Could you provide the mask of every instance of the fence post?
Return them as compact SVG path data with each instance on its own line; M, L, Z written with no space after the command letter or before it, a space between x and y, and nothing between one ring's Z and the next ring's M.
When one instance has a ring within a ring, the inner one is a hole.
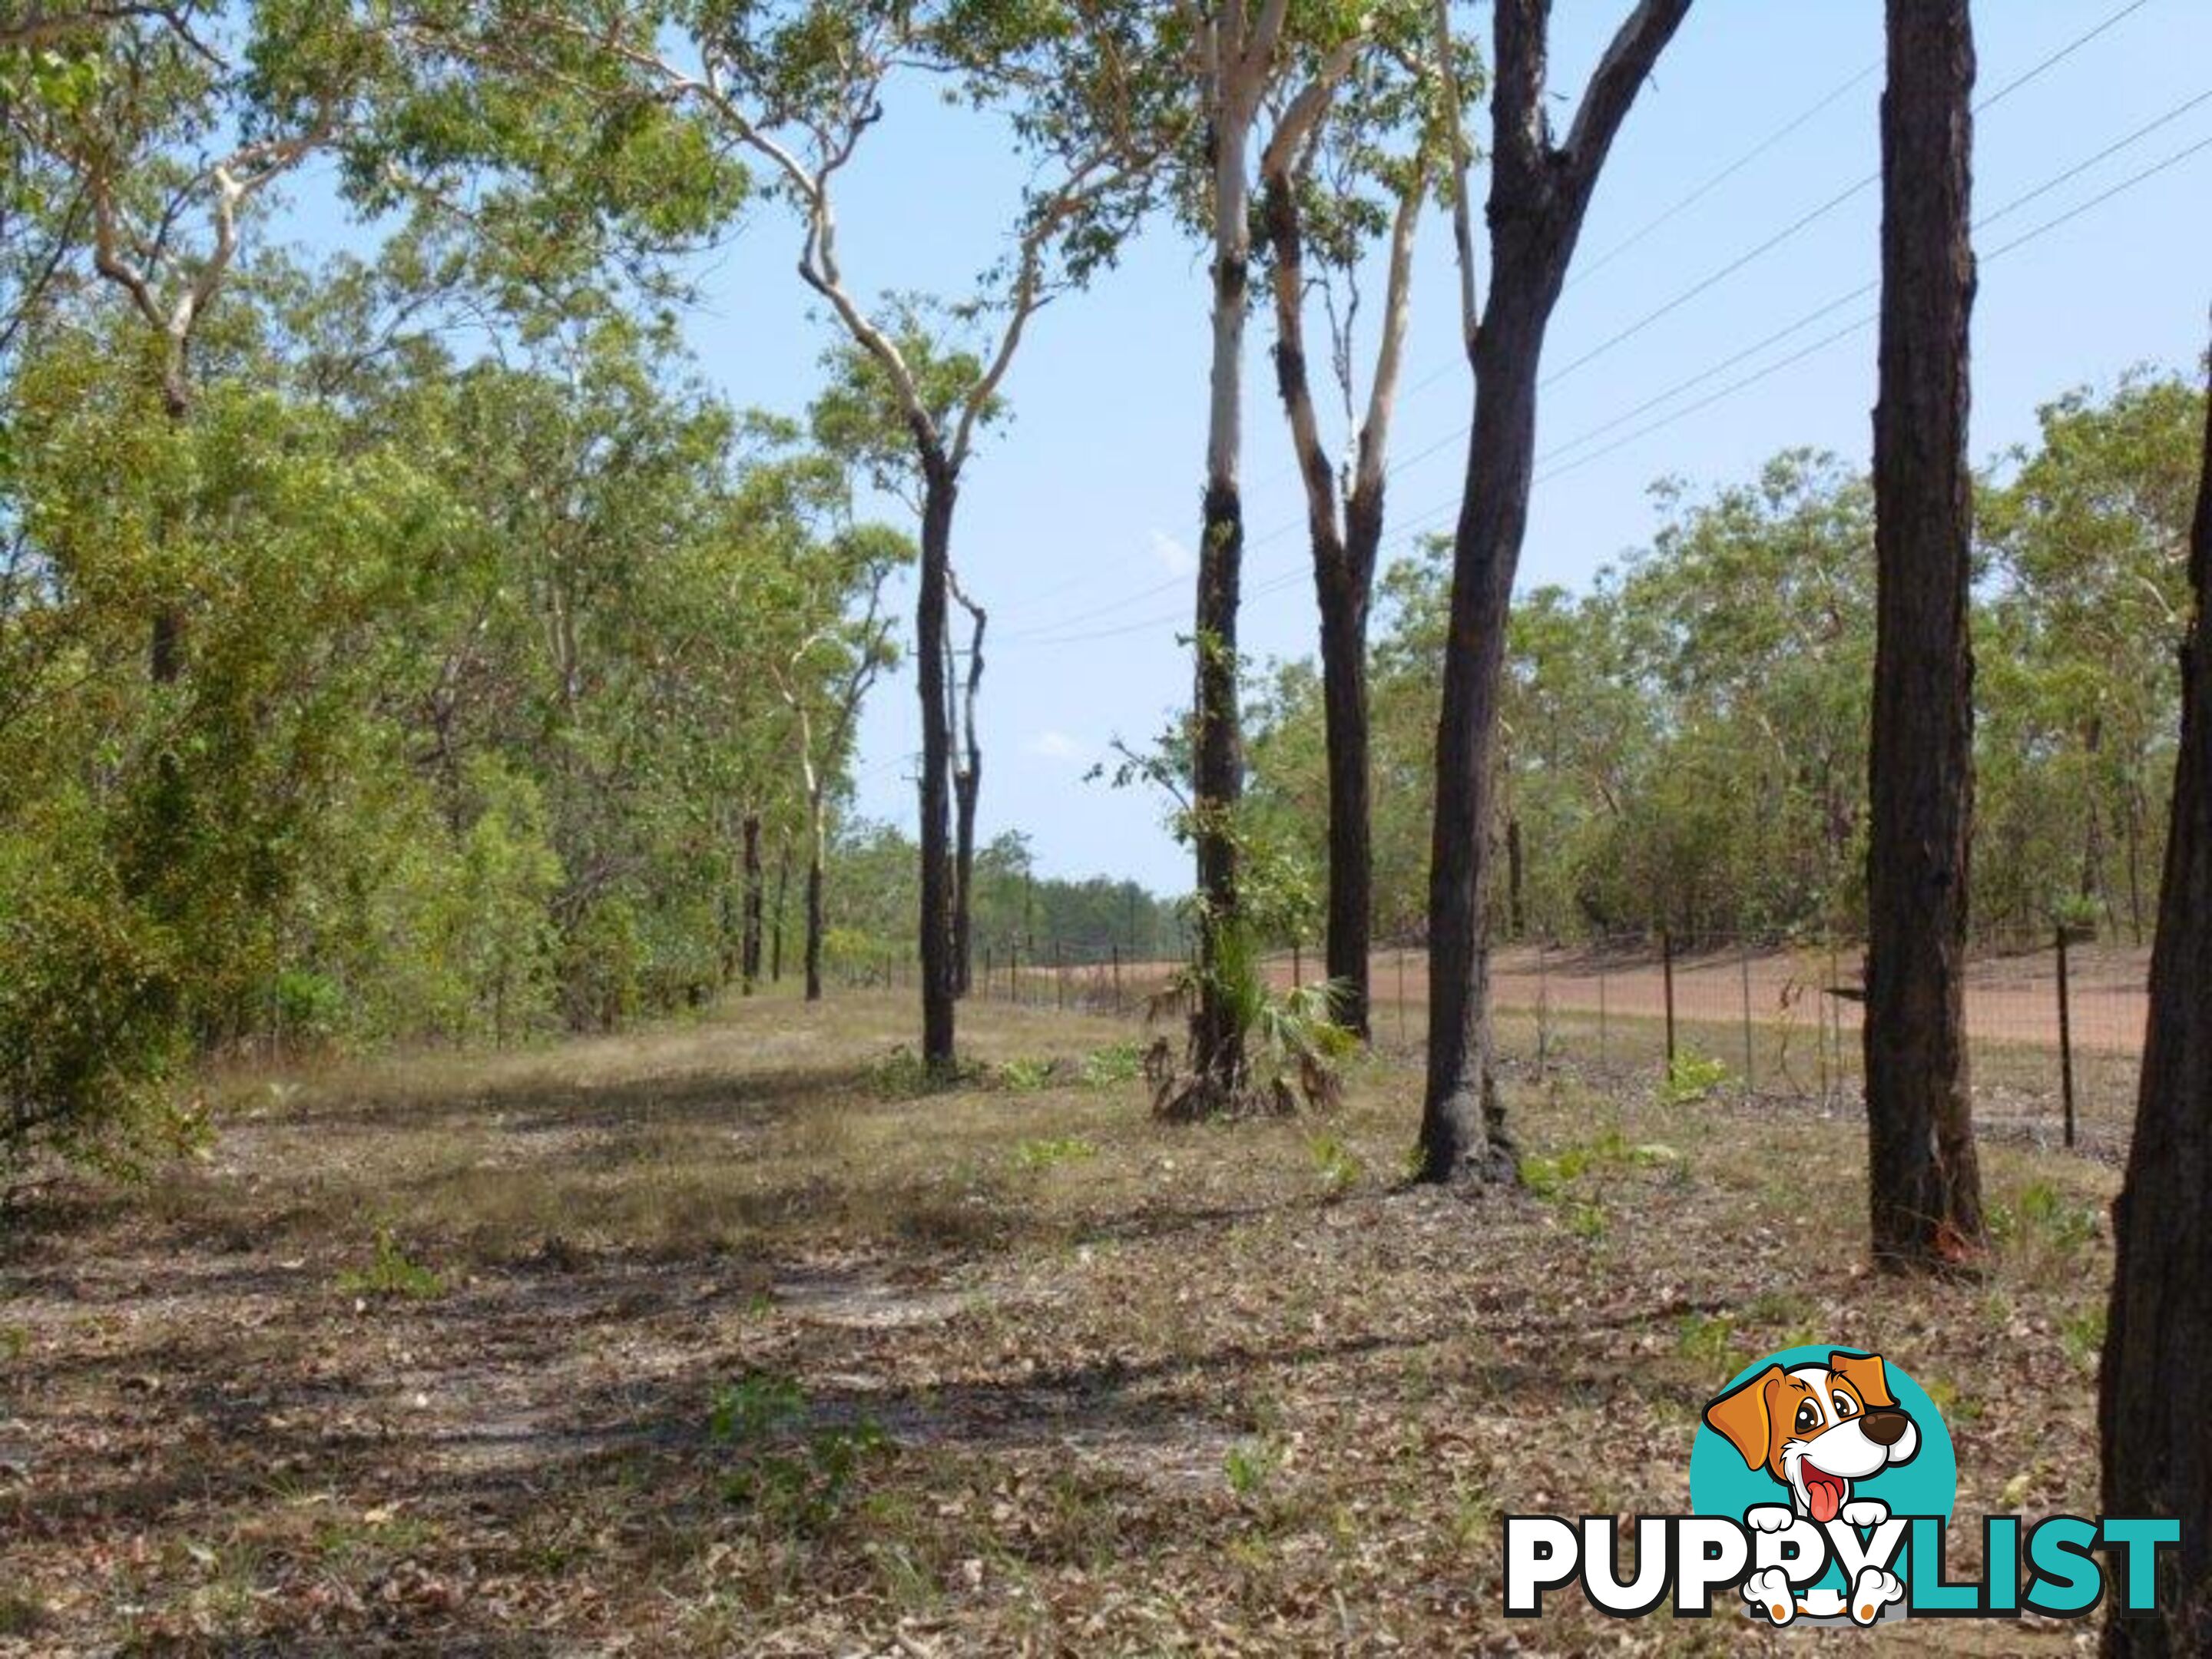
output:
M1111 946L1113 1008L1117 1016L1123 1012L1123 994L1121 975L1121 961L1120 946L1117 940Z
M1401 943L1396 950L1397 1012L1398 1033L1401 1045L1407 1042L1406 989L1406 949Z
M2068 930L2063 923L2056 929L2057 1006L2064 1146L2070 1151L2075 1145L2075 1091L2071 1042L2069 975Z
M1829 994L1826 998L1833 1038L1834 1085L1836 1100L1840 1102L1847 1090L1847 1078L1842 1029L1840 985L1840 953L1835 937L1832 933L1828 943L1829 972Z
M1832 971L1826 983L1820 982L1818 966L1813 969L1815 980L1814 1003L1816 1019L1816 1061L1819 1082L1819 1098L1824 1110L1831 1103L1828 1044L1829 1032L1828 1005L1834 1001Z
M1599 951L1595 964L1596 969L1598 1006L1598 1062L1601 1072L1607 1066L1608 1059L1608 1018L1607 971L1601 941L1595 946Z
M1293 990L1301 989L1303 983L1303 969L1302 940L1294 935L1292 946Z
M1753 1004L1748 939L1739 936L1740 969L1741 992L1744 1067L1743 1092L1747 1098L1754 1091L1754 1057L1753 1028Z
M1018 1007L1020 1002L1018 973L1020 950L1019 941L1018 937L1010 939L1008 946L1009 1001Z
M1061 942L1056 936L1053 942L1053 953L1055 980L1055 1009L1064 1012L1066 1006L1066 980Z
M1548 943L1540 940L1538 962L1539 979L1537 1069L1540 1076L1545 1074L1548 1068L1550 1052L1550 1008L1548 988Z
M1668 1075L1672 1075L1676 1057L1676 1027L1674 973L1674 945L1671 931L1662 929L1662 973L1665 1023L1665 1056Z
M993 948L987 943L984 948L984 958L983 987L984 1000L988 1001L991 997L993 982Z

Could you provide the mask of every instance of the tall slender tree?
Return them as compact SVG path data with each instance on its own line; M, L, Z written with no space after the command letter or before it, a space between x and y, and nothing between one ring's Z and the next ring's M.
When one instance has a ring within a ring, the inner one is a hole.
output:
M1276 331L1277 380L1304 491L1318 609L1328 787L1326 972L1340 994L1334 1012L1339 1022L1364 1038L1369 1033L1369 963L1372 893L1367 634L1383 519L1389 442L1410 313L1415 238L1446 131L1432 88L1457 87L1425 60L1433 42L1424 0L1414 0L1375 19L1376 45L1342 86L1317 77L1287 106L1261 155L1261 177ZM1311 382L1304 313L1316 289L1328 301L1331 357L1352 455L1341 477L1329 456ZM1362 416L1354 416L1358 269L1374 233L1386 240L1382 313ZM1392 153L1389 135L1411 129L1409 153Z
M818 617L825 601L841 606L853 592L860 596L859 614L821 617L772 673L791 714L805 799L807 833L804 945L805 999L820 1000L826 919L825 893L833 792L849 750L860 707L879 674L896 663L896 651L883 603L883 587L893 570L911 554L901 539L873 528L862 528L835 540L811 569L800 573L811 611Z
M626 88L689 110L719 149L734 148L763 174L799 220L798 275L877 380L896 411L921 497L914 655L921 720L918 931L923 1063L939 1071L952 1066L955 1044L951 696L945 669L952 527L961 483L981 430L1037 311L1111 262L1127 228L1145 212L1160 147L1175 142L1156 76L1156 21L1148 7L1066 0L1029 8L796 0L787 5L733 8L717 0L529 0L520 5L482 0L447 38L477 60L527 72L543 53L586 52L623 70ZM888 91L916 78L1003 118L1031 171L1011 226L1011 246L952 315L982 335L973 352L916 334L912 301L860 289L844 267L839 205L848 168L885 115Z
M1873 1258L1888 1269L1925 1269L1973 1252L1984 1236L1962 1019L1972 781L1972 666L1969 634L1972 480L1967 454L1969 321L1976 278L1970 236L1972 96L1975 63L1968 0L1888 0L1887 82L1881 110L1883 194L1879 398L1874 418L1876 571L1876 649L1869 761L1869 924L1863 1034Z
M1289 0L1220 0L1200 14L1194 43L1205 142L1200 212L1211 243L1209 402L1201 531L1196 579L1190 789L1185 816L1195 853L1198 909L1197 999L1190 1024L1188 1073L1163 1099L1170 1116L1203 1117L1237 1109L1245 1099L1249 1072L1242 1008L1249 1001L1240 981L1249 968L1240 885L1237 816L1243 781L1237 639L1243 542L1241 482L1244 346L1252 253L1251 170L1255 128L1270 94L1279 94L1291 59L1285 40ZM1320 51L1318 66L1287 100L1282 124L1297 135L1308 131L1364 44L1367 21L1356 17Z
M973 898L976 819L982 773L982 754L977 720L980 692L985 666L984 647L988 612L963 588L955 572L949 581L951 598L967 613L969 623L964 678L961 679L953 737L954 855L953 949L957 992L965 997L971 989L973 945ZM948 682L953 678L953 664L948 663Z
M2201 1653L2212 1644L2212 1446L2196 1405L2212 1363L2212 674L2205 660L2204 619L2212 605L2212 399L2208 399L2205 444L2189 560L2193 613L2181 655L2182 717L2166 860L2151 967L2149 1017L2136 1124L2125 1177L2112 1213L2116 1261L2100 1370L2100 1409L2105 1510L2113 1515L2177 1516L2181 1539L2159 1579L2157 1610L2134 1615L2117 1607L2105 1632L2104 1651L2115 1658Z
M1494 0L1488 295L1477 316L1471 232L1466 218L1465 145L1454 145L1463 330L1474 379L1474 407L1462 504L1455 533L1449 620L1436 756L1437 788L1431 851L1429 1037L1420 1150L1423 1178L1445 1182L1511 1181L1516 1168L1496 1085L1483 924L1509 602L1526 528L1534 465L1538 375L1546 331L1606 157L1644 82L1688 11L1690 0L1643 0L1622 22L1593 73L1565 142L1553 142L1546 104L1549 0ZM1443 62L1451 61L1447 6L1437 0Z

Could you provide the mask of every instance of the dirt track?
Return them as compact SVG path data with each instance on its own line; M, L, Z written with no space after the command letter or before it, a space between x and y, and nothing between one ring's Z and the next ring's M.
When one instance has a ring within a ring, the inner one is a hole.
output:
M1831 987L1857 992L1861 963L1856 950L1844 952L1832 965L1824 951L1769 950L1742 957L1732 951L1679 955L1674 964L1676 1011L1681 1021L1736 1021L1742 1015L1747 972L1753 1019L1766 1025L1787 1019L1812 1026L1817 1000L1826 1000L1846 1030L1860 1028L1863 1006L1854 996L1820 997ZM1664 971L1656 953L1626 954L1573 946L1542 952L1534 946L1515 946L1497 953L1492 967L1497 1006L1532 1011L1547 999L1554 1009L1657 1019L1665 1014ZM1984 1040L2057 1048L2057 1017L2054 953L2043 951L1978 958L1969 968L1966 1012L1970 1036ZM2075 1048L2120 1054L2139 1054L2146 1012L2147 949L2083 949L2069 962L2071 1024ZM1372 957L1371 982L1377 1005L1394 1007L1399 998L1401 953L1384 950ZM1414 1010L1426 1006L1426 953L1410 949L1403 953L1405 1002ZM1286 957L1273 964L1279 982L1289 984L1293 966ZM1302 969L1308 977L1322 970L1316 956L1306 956Z

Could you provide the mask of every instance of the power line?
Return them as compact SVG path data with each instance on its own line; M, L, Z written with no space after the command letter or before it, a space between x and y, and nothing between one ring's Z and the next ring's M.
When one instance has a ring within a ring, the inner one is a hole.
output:
M1544 466L1638 413L1668 398L1860 297L1878 285L1869 284L1822 307L1630 412L1565 442L1540 457L1536 483L1548 482L1674 425L1873 325L1876 317L1869 313L1664 416L1574 459ZM1978 256L1981 264L1990 264L2212 148L2209 135L2130 174L2094 195ZM1065 645L1121 636L1162 626L1174 616L1152 617L1094 632L1056 635L1036 643ZM2059 176L2063 180L2212 97L2209 90ZM1459 507L1456 494L1406 520L1397 532L1397 547L1402 550L1428 525ZM1247 599L1263 597L1302 579L1303 571L1293 571L1251 588ZM2054 179L2031 190L1987 216L1984 225L2046 191Z
M1547 389L1615 349L1786 242L1880 181L1879 168L1840 191L1750 249L1738 254L1709 274L1546 377L1541 385ZM2073 39L1977 103L1974 112L1982 113L2035 80L2147 4L2150 0L2130 0L2081 35Z
M1872 280L1818 307L1771 333L1562 445L1560 450L1571 449L1616 428L1707 381L1872 293L1880 286ZM2212 88L2187 99L2072 166L2027 189L1975 222L1974 231L1984 230L2212 100Z
M1876 319L1870 313L1807 347L1686 407L1661 422L1639 428L1602 447L1539 475L1540 483L1582 466L1676 422L1838 341L1871 325ZM2070 222L2118 195L2164 173L2212 147L2210 136L2185 148L2014 238L1978 256L1978 263L1985 266ZM1589 439L1589 434L1560 447L1567 450Z
M1552 386L1644 331L1840 208L1880 179L1879 169L1859 179L1749 250L1744 252L1547 377L1542 386ZM2151 2L2130 0L2084 32L2070 40L1974 104L1974 113L1983 113L2038 79ZM1458 367L1447 362L1408 390L1418 390ZM1815 107L1823 107L1857 84L1870 70L1863 72ZM1630 240L1638 240L1672 216L1672 209ZM1757 149L1723 172L1724 177L1757 156ZM1617 246L1599 263L1609 261L1622 250ZM1784 130L1792 131L1814 112ZM1700 187L1686 202L1702 194L1705 187Z
M1809 123L1875 74L1883 66L1878 58L1731 161L1686 195L1600 255L1581 266L1567 279L1563 292L1607 266Z
M1651 326L1818 222L1881 179L1878 169L1850 185L1541 380L1547 389ZM1876 286L1870 283L1812 313L1565 446L1571 448L1619 425L1723 372L1857 299ZM2129 0L2082 33L2068 40L1975 103L1978 115L2025 88L2152 2ZM1631 241L1641 239L1850 91L1873 71L1870 65L1769 136L1632 236ZM1981 222L1987 224L2070 179L2211 98L2209 90L2164 113L2137 131L2016 198ZM1006 645L1073 643L1123 635L1160 625L1166 617L1071 636L1048 623L1010 634L1001 642ZM1177 575L1130 593L1090 611L1079 619L1086 622L1121 611L1183 584L1188 578ZM1385 468L1389 478L1466 437L1468 427L1462 425ZM1302 515L1244 540L1245 551L1279 539L1304 523ZM1454 360L1406 389L1413 392L1459 367ZM1754 381L1746 379L1683 412L1692 412ZM1812 353L1808 349L1762 372L1760 377ZM1599 262L1608 262L1628 245L1623 242ZM1624 444L1657 428L1654 426L1628 435ZM1279 590L1282 578L1274 586L1255 588L1253 593ZM2085 204L2083 210L2106 198L2100 197ZM1818 343L1832 344L1839 334Z

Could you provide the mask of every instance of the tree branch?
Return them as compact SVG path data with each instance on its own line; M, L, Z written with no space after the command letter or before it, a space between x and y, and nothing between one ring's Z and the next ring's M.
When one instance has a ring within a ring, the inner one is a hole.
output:
M1435 0L1435 23L1439 78L1445 100L1451 185L1453 231L1459 278L1462 346L1472 360L1479 330L1480 310L1471 221L1472 213L1469 178L1470 152L1464 132L1463 102L1457 76L1449 15L1450 0Z
M1691 0L1641 0L1632 13L1624 21L1592 75L1560 155L1571 192L1581 197L1590 190L1620 125L1642 85L1689 10Z

